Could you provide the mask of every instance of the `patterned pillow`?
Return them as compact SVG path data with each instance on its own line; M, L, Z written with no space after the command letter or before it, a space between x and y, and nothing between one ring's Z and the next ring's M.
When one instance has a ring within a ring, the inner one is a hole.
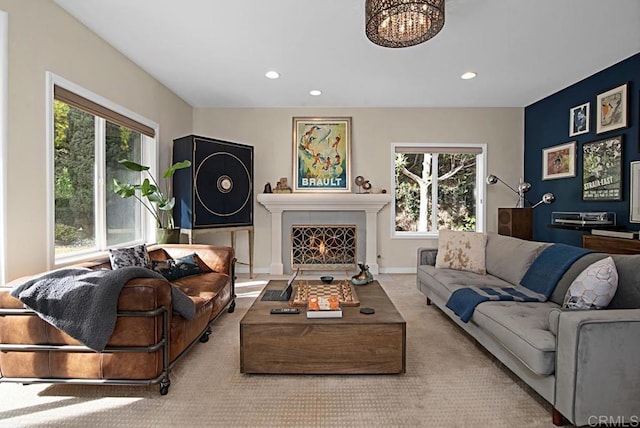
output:
M601 309L606 307L613 298L617 289L618 281L618 275L616 267L612 257L608 257L592 264L583 270L576 278L570 286L565 296L563 307L573 309Z
M435 267L468 271L486 275L485 252L485 248L487 240L486 234L482 233L445 230L439 230L439 240L438 251L436 259Z
M167 280L172 281L187 276L203 273L202 269L198 264L196 259L197 255L194 253L181 258L162 260L154 260L152 263L152 269L157 272L163 275Z
M138 266L147 268L151 268L151 261L145 244L141 244L130 248L125 248L109 249L109 255L112 269L116 269L129 266Z

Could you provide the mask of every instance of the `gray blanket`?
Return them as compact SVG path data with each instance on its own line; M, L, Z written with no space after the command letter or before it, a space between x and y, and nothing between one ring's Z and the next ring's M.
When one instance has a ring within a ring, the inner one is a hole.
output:
M132 278L157 278L165 280L163 276L149 269L138 267L126 267L113 270L94 270L82 268L62 269L29 280L13 289L11 294L35 312L43 319L95 351L103 351L114 329L117 316L117 302L122 288ZM172 300L175 311L183 310L185 319L195 315L195 307L192 301L180 290L172 285Z

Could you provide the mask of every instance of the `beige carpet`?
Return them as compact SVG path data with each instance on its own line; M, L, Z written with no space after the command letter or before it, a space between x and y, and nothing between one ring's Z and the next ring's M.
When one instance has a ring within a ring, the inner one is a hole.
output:
M423 295L415 288L415 275L379 275L379 280L407 322L407 371L405 375L379 376L299 376L245 375L239 373L239 321L266 281L239 279L238 307L235 313L223 315L214 326L210 342L196 345L172 372L172 384L167 396L159 396L158 387L0 384L0 426L127 427L392 427L551 427L550 406L478 346L434 306L426 307Z

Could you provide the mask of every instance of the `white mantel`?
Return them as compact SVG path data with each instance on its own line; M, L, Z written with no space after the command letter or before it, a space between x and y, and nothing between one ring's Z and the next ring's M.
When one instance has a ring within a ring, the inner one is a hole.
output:
M257 199L271 214L271 247L272 261L270 269L270 275L283 275L282 248L282 212L287 211L363 211L366 215L366 252L365 261L374 275L380 271L377 262L377 222L378 212L392 200L390 194L321 193L316 194L310 193L299 193L271 194L263 193L257 195Z

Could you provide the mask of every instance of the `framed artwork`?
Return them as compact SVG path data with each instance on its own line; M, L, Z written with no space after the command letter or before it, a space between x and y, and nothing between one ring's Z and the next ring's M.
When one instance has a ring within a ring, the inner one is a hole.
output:
M545 180L556 179L576 176L576 141L542 149L543 159L542 179Z
M597 112L596 123L596 131L598 135L612 130L628 127L628 82L617 87L602 93L597 96L596 107Z
M630 162L630 222L635 223L640 223L640 161Z
M586 201L618 201L622 200L622 169L623 135L591 142L583 144L583 184L582 199Z
M316 192L351 192L351 117L312 118L304 117L293 117L293 191Z
M587 103L574 107L570 109L570 118L569 135L570 137L590 132L589 131L589 123L590 103Z

